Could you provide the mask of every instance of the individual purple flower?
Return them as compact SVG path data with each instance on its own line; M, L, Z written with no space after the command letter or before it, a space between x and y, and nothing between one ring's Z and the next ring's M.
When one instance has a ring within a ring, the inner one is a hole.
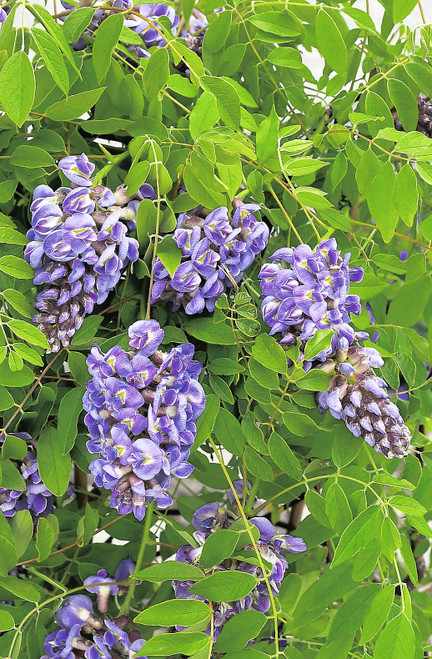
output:
M128 591L128 585L114 584L115 580L126 580L136 567L129 559L123 559L115 571L115 579L111 578L104 569L98 571L97 575L91 576L84 581L88 591L97 594L97 607L102 616L95 613L93 602L87 595L74 595L66 599L55 613L57 627L46 636L43 646L45 653L41 659L77 659L78 657L88 659L110 659L114 657L122 657L130 659L144 647L145 640L140 638L139 630L130 626L130 618L124 614L114 618L107 613L111 597ZM148 659L143 653L135 655L143 659ZM104 597L100 596L106 588Z
M41 185L36 188L31 206L32 226L27 235L30 241L25 250L25 257L35 271L34 283L43 287L37 297L35 305L38 312L33 320L47 337L50 345L50 352L57 352L62 345L67 347L76 330L80 328L85 316L92 312L95 304L102 304L117 284L125 267L138 259L138 242L129 236L127 227L122 220L122 216L132 226L136 213L133 198L126 196L122 185L114 192L102 185L93 185L90 177L94 168L84 154L79 157L68 156L59 162L59 167L72 182L73 188L61 188L55 192L49 186Z
M334 360L328 360L321 368L332 374L328 389L316 395L319 410L322 414L328 409L334 418L343 420L350 431L355 437L361 437L378 452L383 454L388 458L396 457L401 458L407 454L411 433L405 424L397 406L391 402L387 389L387 383L372 371L385 363L376 349L354 345L343 351L337 351Z
M91 438L86 445L90 452L100 454L90 464L96 485L112 491L111 506L121 514L132 512L139 521L145 517L146 502L155 500L159 508L165 508L172 503L168 490L172 477L187 478L194 468L187 460L196 434L196 421L205 408L204 392L198 381L201 364L193 360L194 348L189 344L180 345L166 354L159 349L164 334L156 320L136 321L129 329L129 350L125 351L119 346L114 346L105 354L97 347L92 350L87 362L92 379L88 382L83 404L87 413L85 419Z
M239 282L256 257L266 246L269 235L268 227L264 222L258 221L253 214L260 206L253 204L244 204L235 198L233 204L235 211L231 220L226 207L217 208L204 217L202 208L195 209L194 214L183 213L179 216L173 239L182 252L182 260L172 276L157 257L154 268L154 283L152 291L152 303L161 300L173 301L173 311L183 307L188 315L198 314L204 310L213 311L216 302L225 291Z
M356 333L350 324L350 313L359 314L361 310L359 296L349 294L350 282L360 282L363 276L362 268L349 266L350 254L348 253L342 258L335 239L331 238L320 243L314 251L307 245L300 245L294 249L290 248L281 248L270 257L273 262L264 265L261 270L259 276L263 299L262 310L263 319L270 328L270 335L282 333L281 343L288 346L300 340L302 349L318 330L331 329L334 333L331 345L326 349L322 350L314 357L314 361L323 361L335 352L345 339L350 345L357 339L364 339L363 334ZM308 370L312 363L306 362L304 366Z
M260 566L240 560L227 559L221 564L205 570L207 575L220 571L235 570L248 573L257 579L256 585L250 593L243 598L235 601L212 603L213 613L213 627L214 639L218 636L226 622L238 613L248 610L256 610L266 614L271 604L268 587ZM263 560L271 566L267 571L267 580L273 595L277 595L288 564L285 553L297 553L307 550L306 544L301 538L279 534L268 518L254 517L250 521L260 532L256 545ZM180 548L176 556L176 561L199 565L201 553L206 541L212 534L222 528L228 528L234 520L225 507L213 501L198 508L193 515L192 523L196 530L194 536L201 546L195 549L189 545ZM180 599L204 599L190 593L189 590L195 582L191 581L174 581L173 586L176 597ZM236 481L235 488L242 500L243 496L241 489L242 481ZM253 544L246 545L245 550L254 550ZM209 624L205 632L211 634L211 628ZM230 491L227 498L231 501Z

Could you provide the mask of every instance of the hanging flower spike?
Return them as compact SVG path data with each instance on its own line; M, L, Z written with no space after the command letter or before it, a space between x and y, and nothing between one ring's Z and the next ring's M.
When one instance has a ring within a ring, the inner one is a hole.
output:
M35 189L30 209L32 216L32 228L26 233L30 241L25 250L25 257L35 272L34 283L43 287L37 296L35 305L38 313L33 319L49 341L51 352L57 352L62 346L67 347L74 334L81 326L85 317L93 311L94 305L103 303L119 281L122 271L138 259L138 241L128 236L128 230L123 220L133 229L138 200L151 194L152 187L144 184L136 194L137 202L126 195L122 185L114 192L102 185L93 185L90 177L94 170L94 166L83 153L80 157L69 156L59 161L58 167L71 182L72 188L62 187L54 191L48 185L41 185Z
M363 269L356 267L349 267L350 253L346 253L342 259L335 238L320 243L314 251L307 245L300 245L295 248L283 248L276 251L271 257L272 263L268 263L263 266L259 275L263 295L262 314L265 322L271 328L270 335L282 333L281 345L293 345L299 338L303 350L306 343L318 330L332 329L334 336L330 347L316 355L313 360L324 361L329 356L335 353L341 339L346 339L350 345L356 340L367 338L366 333L356 333L350 325L350 313L358 314L362 311L358 295L349 295L350 281L359 282L363 279ZM306 363L306 368L310 368L310 364Z
M195 209L195 214L182 213L179 217L173 239L182 252L182 260L172 278L160 259L156 259L154 270L155 279L152 291L152 303L161 300L173 301L173 311L183 307L188 315L200 313L205 309L213 312L216 302L227 289L239 282L256 257L268 245L269 229L265 223L257 220L253 213L260 208L255 204L244 204L234 199L235 211L231 219L225 206L211 211L205 218L200 215L204 209Z
M334 418L343 420L350 431L354 436L363 438L371 447L388 458L396 457L401 458L407 455L411 434L404 422L398 408L390 399L386 390L388 386L386 382L375 374L373 369L382 366L384 362L378 351L373 348L367 348L356 345L349 347L347 342L345 349L337 351L335 361L329 361L321 367L328 372L333 372L328 389L316 395L319 409L322 414L328 409Z
M86 444L90 453L99 453L100 457L94 459L90 464L96 485L112 491L111 506L121 514L133 512L136 518L141 520L145 517L146 501L155 501L160 508L167 508L173 501L168 493L171 477L187 478L194 469L187 461L196 433L195 422L205 408L205 394L197 380L202 364L193 360L194 348L190 343L175 347L167 354L158 349L165 333L156 321L136 321L129 329L130 351L125 351L119 346L114 346L105 354L96 346L86 361L92 378L88 383L82 404L87 412L85 419L91 438Z

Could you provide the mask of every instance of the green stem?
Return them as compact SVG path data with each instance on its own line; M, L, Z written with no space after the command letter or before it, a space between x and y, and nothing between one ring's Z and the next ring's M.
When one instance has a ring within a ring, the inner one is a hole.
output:
M143 532L137 558L134 574L140 571L142 565L145 552L149 539L150 530L153 517L153 513L155 506L155 502L153 501L148 505L145 518ZM120 610L120 616L128 613L134 594L137 583L136 579L134 579L127 593L124 601Z
M129 155L129 151L124 151L124 152L112 158L111 162L106 165L98 172L93 181L93 185L98 185L103 179L111 169L112 169L120 162L126 159Z

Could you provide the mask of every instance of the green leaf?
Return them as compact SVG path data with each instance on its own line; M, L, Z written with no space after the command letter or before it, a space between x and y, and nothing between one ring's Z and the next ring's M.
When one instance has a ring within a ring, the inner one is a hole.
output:
M21 127L26 120L32 108L35 95L35 82L33 68L28 56L24 51L20 50L7 60L0 72L0 101L3 109L14 123Z
M415 131L418 122L419 112L416 98L410 88L403 82L395 78L389 78L387 81L389 95L397 111L399 120L400 120L406 132Z
M163 48L155 50L148 61L143 78L144 90L146 95L150 98L156 97L160 90L167 84L169 77L169 58L167 50Z
M405 535L401 535L401 545L400 550L407 572L412 583L414 587L418 587L418 580L419 582L417 567L416 563L411 546L410 542Z
M328 388L330 378L329 374L324 371L318 368L316 369L312 369L295 381L296 385L302 390L319 391L323 391Z
M7 255L0 258L0 271L4 272L9 275L18 279L32 279L34 275L34 271L31 267L25 260L12 255Z
M203 76L200 81L203 89L210 92L216 97L220 115L225 124L230 128L235 129L239 127L240 123L240 104L239 97L236 90L232 84L220 78L209 76Z
M335 552L332 565L335 566L351 558L360 548L364 547L371 542L376 542L378 527L382 522L382 516L379 507L374 505L367 508L356 517L348 526L343 533Z
M80 76L75 60L70 47L66 39L61 26L57 24L53 17L51 15L47 8L33 3L27 7L39 21L43 24L47 31L59 47L71 65L79 76Z
M0 227L0 241L1 243L21 245L26 245L28 242L26 238L23 234L16 230L11 228L5 227Z
M260 334L257 338L252 348L252 355L256 360L268 369L276 372L283 373L287 373L287 357L285 352L275 339L267 334Z
M303 625L317 618L327 605L335 601L354 588L355 584L351 577L351 564L330 568L327 566L321 575L319 579L313 582L302 596L297 604L293 614L295 622L299 622Z
M418 199L417 178L412 168L407 163L399 172L396 178L393 200L396 208L402 220L407 226L411 226L418 207Z
M399 215L393 202L394 187L396 179L395 173L391 163L387 161L384 165L382 165L372 181L367 196L367 201L372 217L379 229L385 242L389 242L393 237Z
M247 644L251 640L256 638L267 621L266 615L258 611L250 610L248 611L243 611L236 615L225 623L220 634L219 634L215 648L217 652L232 652L238 650L242 650Z
M14 165L31 168L40 167L55 167L55 162L51 155L46 151L40 147L29 145L20 145L14 152L10 161Z
M150 241L150 236L155 234L157 223L157 210L152 201L148 199L144 199L139 204L137 211L137 216L136 220L137 224L137 232L139 243L142 248L146 248L146 247ZM145 180L141 175L137 175L130 187L130 191L128 190L131 194L138 189ZM145 165L148 173L149 169L148 162L143 163L137 163L137 165Z
M39 471L42 480L46 487L56 496L61 496L66 492L69 482L71 467L71 460L69 455L62 455L62 445L57 430L51 426L47 426L42 430L38 444L37 458Z
M5 387L0 387L0 411L3 411L11 408L14 404L14 400L11 395L7 390Z
M269 464L251 447L247 446L245 451L244 458L245 464L247 469L256 477L270 482L274 480L273 470Z
M219 413L220 403L219 397L213 394L206 395L206 405L202 414L196 422L197 430L196 438L193 447L197 447L207 440L213 430L218 413Z
M418 5L418 0L393 0L393 19L394 23L402 22L414 9Z
M102 94L105 90L105 87L100 87L96 89L81 92L70 96L68 98L55 103L45 110L45 114L52 119L56 121L68 121L77 119L89 110L99 99Z
M77 387L67 392L60 402L58 417L58 435L61 441L61 451L64 456L73 448L77 434L77 429L78 419L82 409L82 400L85 390L80 387Z
M257 580L250 574L234 570L228 570L224 572L216 572L195 584L188 589L190 593L197 595L214 602L233 601L246 597L257 584Z
M49 350L49 344L44 334L35 326L21 320L12 320L8 322L8 326L15 335L27 341L28 343L36 345Z
M208 569L219 564L225 559L231 557L240 535L236 532L228 529L222 529L212 533L205 541L200 559L200 564L204 569Z
M74 347L84 346L89 343L93 340L100 325L103 319L102 316L95 315L85 318L83 324L80 329L76 332L72 339L71 343L71 347L76 348Z
M382 630L384 624L388 617L394 598L394 586L390 584L381 589L380 589L373 600L365 617L364 620L360 643L364 644L372 640L377 633L377 632Z
M284 171L288 174L292 176L303 176L311 174L315 172L323 167L329 164L312 158L304 157L306 158L298 158L291 160L284 164Z
M267 58L268 61L276 66L291 68L297 69L302 67L302 60L300 52L297 49L289 47L279 47L271 51Z
M318 355L321 351L326 350L330 347L332 339L334 335L333 330L329 330L318 330L307 343L305 348L304 357L307 361L311 360Z
M8 574L9 570L13 569L18 559L17 549L11 529L2 511L0 513L0 552L2 559L0 562L0 575L5 576Z
M204 579L206 577L199 568L193 565L176 561L170 561L162 563L155 564L140 571L134 574L134 578L155 583L159 583L164 581L181 580L193 580L195 581Z
M234 334L232 328L223 322L214 323L212 319L203 317L190 320L185 328L184 328L187 333L197 339L209 344L222 345L233 345L236 343Z
M345 427L338 429L335 433L335 435L332 447L332 458L337 467L341 468L347 465L354 460L362 448L362 444L360 440L352 435Z
M387 315L386 322L402 326L410 326L415 324L422 318L424 310L431 294L431 282L429 276L424 276L402 285L396 293L390 305Z
M426 513L426 508L419 502L411 497L402 494L392 496L388 502L392 507L406 514L418 515L422 515Z
M40 356L36 350L32 348L28 345L23 343L14 343L14 349L19 356L23 359L35 365L39 366L43 366L43 362Z
M115 13L110 15L102 21L96 31L93 46L93 64L98 82L101 83L106 77L111 61L112 54L118 42L124 22L124 16L120 13Z
M12 307L24 316L29 317L33 316L34 312L34 308L30 305L26 297L20 291L13 289L8 289L3 291L3 296Z
M329 639L332 641L341 637L349 633L357 631L363 623L370 609L371 603L381 590L379 584L367 584L357 589L347 597L342 606L338 608L331 624L329 635Z
M415 641L414 632L410 622L402 612L390 621L380 635L375 646L374 659L401 659L402 656L405 659L414 659L415 653Z
M214 427L215 435L218 440L227 450L235 455L241 455L244 447L245 442L239 421L227 410L220 406Z
M205 33L203 45L203 50L207 49L210 53L216 53L221 50L222 50L226 42L230 31L232 12L227 10L225 10L218 14L210 23L208 28Z
M7 630L12 629L15 627L15 623L14 619L11 614L6 611L0 611L0 631L3 632Z
M288 411L283 416L283 421L285 425L292 434L303 437L310 435L312 433L316 432L317 426L311 417L305 414L293 411Z
M257 142L257 155L260 161L264 162L272 158L277 160L277 153L279 140L278 135L279 119L273 106L269 114L259 125L256 138Z
M84 546L90 542L97 528L99 520L99 516L97 511L92 508L89 504L86 504L85 515L79 519L77 530L77 538L79 541L79 547Z
M32 36L48 70L51 74L54 81L66 96L69 92L69 76L67 68L64 61L64 56L51 36L44 31L33 27L31 31Z
M298 36L302 31L302 25L300 22L292 12L287 10L279 10L268 12L258 13L248 19L249 21L263 32L285 38L290 38Z
M187 599L185 600L171 600L159 603L149 607L134 618L134 621L144 625L154 626L169 627L176 625L184 627L188 627L205 621L209 618L211 613L208 605L200 600Z
M172 236L170 235L164 237L161 242L158 243L157 248L157 255L172 277L174 276L176 270L180 264L182 257L182 250L177 245Z
M72 43L78 40L81 34L91 21L95 10L90 7L79 7L70 13L63 26L64 35L68 41Z
M200 651L200 650L208 645L208 637L206 634L197 632L177 632L174 634L164 633L158 634L154 636L146 642L146 652L151 656L160 656L165 657L173 655L183 654L189 656Z
M0 366L0 385L3 385L7 387L22 387L32 383L35 377L31 369L25 366L17 372L11 371L8 366L3 362Z
M209 371L218 375L233 375L241 373L245 370L243 366L233 360L226 358L216 358L211 361L208 365Z
M316 36L318 49L323 56L328 66L342 76L345 76L347 72L347 49L345 41L342 36L337 25L331 16L324 9L320 9L316 21Z
M39 602L41 595L40 591L27 580L23 580L13 576L3 576L0 579L0 586L20 598L32 602ZM3 558L3 552L2 554L2 560Z
M352 521L352 513L345 493L341 487L337 482L333 481L328 487L325 492L325 510L326 516L329 521L338 534L341 534Z
M210 91L204 91L197 100L189 116L189 130L193 139L196 140L201 133L214 127L217 123L219 119L219 113L216 98Z
M302 475L302 469L300 463L285 440L280 435L273 431L269 439L269 443L268 447L270 452L270 456L280 469L295 480L300 480Z
M36 545L39 561L40 562L44 561L49 556L56 538L53 527L46 518L39 518L37 528Z

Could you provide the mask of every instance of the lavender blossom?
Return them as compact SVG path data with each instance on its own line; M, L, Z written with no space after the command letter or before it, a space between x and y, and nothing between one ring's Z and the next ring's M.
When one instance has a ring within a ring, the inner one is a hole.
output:
M30 448L22 461L15 460L14 462L20 471L25 483L25 488L23 491L15 490L0 487L0 510L6 518L10 518L14 516L17 511L26 509L31 513L35 526L39 517L45 517L49 514L54 512L54 495L45 486L40 476L37 464L36 454L33 449L31 436L26 433L15 433L14 436L26 441ZM0 439L4 441L4 434Z
M176 14L174 8L168 5L156 3L152 4L136 4L131 0L111 0L107 2L103 0L97 0L91 4L96 8L91 21L77 42L72 44L75 50L83 50L87 44L86 38L92 37L99 26L107 17L113 14L112 10L105 5L109 4L116 9L128 10L133 9L133 14L125 13L124 22L125 27L129 28L142 38L142 46L134 44L125 44L129 51L140 58L148 58L150 54L147 49L154 47L162 47L166 45L163 29L159 19L165 16L169 21L172 34L176 35L180 20ZM61 0L64 8L73 11L80 7L89 5L87 0L80 0L77 7Z
M124 268L138 259L138 241L129 237L125 219L131 227L136 214L133 198L126 195L122 185L114 192L102 185L93 185L90 177L95 167L83 153L80 157L69 156L59 161L59 168L71 182L72 188L62 187L54 191L48 185L40 185L35 190L30 210L32 215L32 228L26 233L30 241L25 250L25 257L35 271L34 284L43 287L37 296L35 305L38 312L33 319L49 341L51 352L57 352L63 344L67 348L73 335L81 326L85 316L92 312L95 304L102 304L117 284ZM141 188L136 195L138 199L143 198Z
M55 614L55 619L58 627L47 635L44 642L44 649L45 653L41 659L61 658L66 659L109 659L113 657L130 659L135 656L147 659L144 654L137 654L144 646L145 640L140 638L139 631L135 628L127 629L130 625L130 618L124 615L113 618L109 616L102 618L94 611L92 599L85 595L73 595L65 600ZM114 583L114 579L108 576L105 570L100 570L98 574L85 580L84 584L102 584L98 586L87 586L88 591L98 593L97 605L100 613L106 614L108 610L109 596L117 594L121 586L109 586L105 585ZM107 587L109 591L101 606L100 592ZM131 560L126 559L121 562L116 570L116 576L122 564ZM136 566L132 563L132 572ZM127 585L124 590L128 589Z
M313 359L323 361L335 352L341 340L347 340L350 345L356 339L364 339L368 334L356 333L350 325L350 313L359 314L362 309L358 295L349 295L350 281L359 282L363 277L363 269L356 267L349 267L350 254L348 252L342 259L335 238L320 243L314 251L307 245L300 245L294 249L284 248L278 250L270 257L273 263L268 263L263 266L259 275L263 297L262 312L264 320L271 329L270 334L282 333L281 344L286 345L294 344L298 338L303 348L319 329L333 329L334 335L330 348L323 350ZM281 262L285 262L289 267L284 266Z
M411 433L405 424L397 406L392 403L386 390L388 384L374 373L373 368L382 366L384 362L376 349L363 347L356 345L349 347L347 343L345 349L337 351L334 360L330 360L321 367L325 371L333 373L327 390L320 392L316 396L320 412L323 413L328 409L334 418L343 420L352 434L357 437L361 437L378 452L383 454L388 458L396 457L401 458L407 454Z
M256 517L249 520L258 530L260 535L256 543L263 560L271 565L267 573L268 581L273 595L277 595L288 564L285 553L297 553L307 550L306 543L300 538L287 535L278 535L274 526L267 518ZM217 638L227 620L239 613L246 610L255 610L265 613L270 609L269 591L261 568L251 563L231 559L227 560L207 571L208 575L218 571L236 570L250 573L259 580L255 588L244 598L231 602L212 603L214 616L214 637ZM206 540L215 531L229 527L233 520L229 518L227 508L217 503L209 503L197 509L194 514L192 522L196 530L194 536L201 546L195 549L189 545L183 547L177 552L176 560L193 564L199 564L201 553ZM176 597L182 599L204 599L189 592L189 588L196 582L192 581L174 581L173 586ZM236 481L235 486L237 491L242 485L244 481ZM253 550L253 544L246 545L245 550ZM205 631L210 635L210 624Z
M216 302L225 291L234 284L239 282L258 254L266 247L269 235L268 227L264 222L258 221L252 213L260 207L255 204L244 204L239 200L234 200L233 205L236 209L231 220L228 214L228 208L222 207L214 210L204 217L202 208L196 209L194 216L183 212L179 217L173 239L182 252L182 260L172 278L158 257L154 269L155 280L152 291L152 304L159 300L168 300L173 302L173 311L183 307L188 315L200 313L205 309L212 312Z
M121 514L133 512L136 518L142 520L145 515L146 501L155 501L160 508L166 508L173 501L168 493L171 477L187 478L194 469L187 461L196 433L196 421L205 408L205 393L197 380L202 364L193 360L194 348L191 344L182 344L165 353L158 349L165 333L156 321L136 321L129 329L130 349L126 352L119 346L114 346L105 354L96 346L86 361L92 378L88 383L82 404L87 412L85 419L91 438L86 445L90 453L100 453L90 464L96 485L112 491L111 506Z

